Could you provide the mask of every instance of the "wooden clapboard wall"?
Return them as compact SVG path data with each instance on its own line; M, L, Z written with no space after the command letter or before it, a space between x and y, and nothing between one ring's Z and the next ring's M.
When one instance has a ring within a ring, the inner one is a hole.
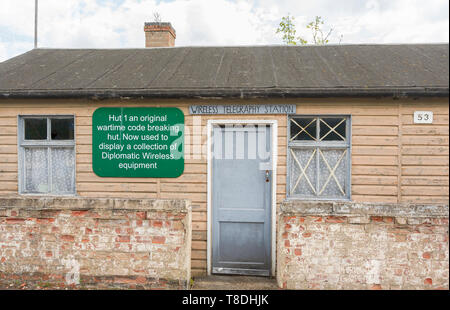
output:
M286 197L287 116L283 115L264 115L204 116L195 119L188 112L190 104L272 103L297 104L297 114L348 114L352 116L352 200L360 202L381 202L444 203L448 202L449 150L449 115L447 99L396 100L383 99L281 99L277 100L209 100L107 101L55 100L0 100L0 196L18 196L17 116L29 114L73 114L76 118L76 188L78 196L89 197L159 198L186 198L191 200L193 205L192 274L197 275L206 273L207 166L206 155L206 125L208 119L276 119L278 123L277 203ZM185 148L190 157L185 160L185 170L183 175L175 179L165 178L157 179L135 178L101 178L93 174L91 152L92 115L95 109L103 106L177 106L184 112L186 125ZM434 124L413 124L413 112L418 110L432 111L434 115Z

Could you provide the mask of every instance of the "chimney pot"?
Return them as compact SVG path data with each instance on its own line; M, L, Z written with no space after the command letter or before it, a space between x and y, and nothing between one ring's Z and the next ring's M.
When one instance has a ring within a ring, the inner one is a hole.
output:
M147 22L144 24L145 40L145 47L173 47L175 44L176 33L170 22Z

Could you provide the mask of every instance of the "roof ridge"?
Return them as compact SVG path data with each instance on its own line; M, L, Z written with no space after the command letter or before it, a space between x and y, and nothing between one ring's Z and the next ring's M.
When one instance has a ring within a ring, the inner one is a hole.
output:
M336 44L331 43L323 45L310 44L302 45L271 44L259 44L237 45L190 45L167 47L104 47L100 48L92 47L85 48L73 47L40 47L29 51L40 50L108 50L143 50L166 49L196 48L243 48L247 47L251 48L260 47L276 47L299 48L316 48L339 47L364 46L412 46L435 45L449 45L449 42L426 42L422 43L334 43Z

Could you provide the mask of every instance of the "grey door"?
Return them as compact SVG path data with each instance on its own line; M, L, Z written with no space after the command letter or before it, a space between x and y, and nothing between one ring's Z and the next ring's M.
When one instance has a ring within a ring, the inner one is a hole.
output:
M232 126L213 126L212 161L212 272L223 274L270 275L271 259L271 186L272 182L271 159L271 133L270 126L262 125Z

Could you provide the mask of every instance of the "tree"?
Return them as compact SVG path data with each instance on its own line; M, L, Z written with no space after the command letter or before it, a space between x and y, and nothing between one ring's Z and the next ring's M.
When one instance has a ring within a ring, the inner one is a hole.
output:
M288 15L284 17L283 16L276 33L283 33L283 42L289 45L297 45L297 39L300 44L305 44L308 42L307 41L300 37L295 38L296 31L294 21L295 18Z
M307 29L311 29L313 36L314 44L318 44L320 45L327 44L329 41L329 37L333 31L333 27L332 29L331 27L329 31L325 36L320 26L324 24L324 22L320 16L316 16L314 21L310 22L306 27Z
M289 45L295 45L299 44L304 45L308 44L307 40L299 36L295 38L296 31L294 22L294 18L288 14L287 16L283 17L277 29L276 33L283 33L283 42ZM329 39L334 29L332 28L325 34L322 28L324 22L320 16L316 16L314 20L307 24L306 28L311 30L313 39L313 44L319 45L323 45L329 43ZM343 37L342 34L339 41L340 44Z

